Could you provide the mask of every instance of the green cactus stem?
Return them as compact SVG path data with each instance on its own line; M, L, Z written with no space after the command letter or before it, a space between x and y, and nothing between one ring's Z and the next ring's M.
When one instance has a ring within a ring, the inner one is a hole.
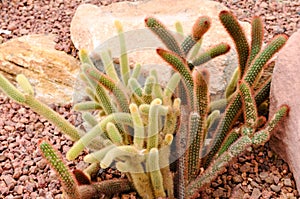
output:
M133 69L132 71L131 78L139 79L139 78L141 71L141 64L136 64L136 65Z
M82 119L88 123L91 127L93 127L98 124L98 122L96 118L89 112L83 112L82 115Z
M130 106L129 107L132 118L134 129L134 138L133 142L135 147L139 150L142 150L144 146L144 140L146 136L145 135L144 127L143 122L141 116L139 112L139 110L136 104L130 104Z
M164 92L163 96L164 96L163 100L163 104L166 105L171 105L171 99L175 92L175 90L178 86L180 81L180 74L178 73L174 73L171 77L166 86L164 90Z
M253 18L251 24L252 29L251 36L251 49L249 57L248 64L247 65L249 66L256 56L261 50L262 46L264 33L264 29L262 21L260 17L256 16L254 17Z
M186 56L192 48L202 37L208 30L210 28L211 22L210 18L206 16L200 16L196 21L193 26L191 35L185 38L186 39L182 42L181 47L185 55Z
M97 110L101 109L101 105L99 103L92 101L87 101L85 102L81 102L74 105L73 109L76 111L90 111Z
M16 76L16 80L18 84L22 89L25 94L34 96L34 90L28 79L22 74L20 74Z
M192 63L194 66L198 66L205 63L214 58L221 55L225 54L230 51L230 46L228 44L224 43L221 43L214 46L202 53L196 58L192 61Z
M125 86L126 84L127 86L130 76L130 70L129 65L127 52L126 47L125 36L124 36L122 24L118 21L115 21L115 26L117 30L119 38L120 44L120 51L121 55L120 58L121 74L122 80Z
M141 86L137 80L137 79L130 78L128 81L128 84L131 89L131 91L137 95L137 96L142 97L143 93L143 90Z
M153 17L149 17L145 19L145 22L146 26L158 36L166 46L167 48L178 55L182 55L183 54L181 50L179 45L174 37L159 20Z
M104 157L108 152L109 151L113 148L117 146L114 145L113 144L109 145L95 152L89 154L84 157L84 161L88 163L99 163Z
M118 146L123 144L123 139L121 134L117 127L114 123L108 122L110 123L107 123L106 127L106 131L109 138L114 144L118 145Z
M232 94L236 91L236 85L237 85L240 78L239 76L240 74L239 67L237 67L234 71L228 84L225 91L225 95L226 99L229 99Z
M235 44L237 50L239 61L240 73L240 77L242 77L245 71L248 58L249 54L249 44L248 44L246 36L243 29L236 18L230 11L225 11L225 10L220 12L219 17L221 21L221 22L228 32L232 38Z
M103 63L104 69L106 73L106 75L110 77L114 82L120 82L119 78L114 66L113 61L111 57L110 52L106 50L107 51L104 51L100 52L100 56Z
M183 36L184 34L182 23L180 21L176 21L175 24L175 26L176 32Z
M61 181L63 189L67 197L67 198L71 199L76 198L80 198L79 190L74 177L67 167L64 163L57 150L54 149L49 142L45 140L41 140L39 143L39 148L41 151L43 155L48 161L51 166L56 172L58 175Z
M91 66L95 66L94 65L88 54L88 51L85 49L80 49L78 54L79 56L79 58L82 64L87 64Z
M0 87L2 91L12 99L20 103L24 103L25 101L26 100L24 95L12 84L1 74L0 75Z

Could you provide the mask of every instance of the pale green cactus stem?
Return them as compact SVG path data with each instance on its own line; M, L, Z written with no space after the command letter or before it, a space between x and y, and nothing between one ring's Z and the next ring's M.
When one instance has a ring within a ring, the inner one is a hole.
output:
M24 103L26 100L24 95L12 84L1 74L0 75L0 86L2 91L11 98L17 102L22 103Z
M81 102L74 105L73 109L76 111L87 111L100 110L102 108L100 104L96 102L92 101L87 101L85 102Z
M130 104L130 106L129 107L132 119L134 128L134 136L133 141L134 145L138 150L142 150L144 147L145 135L145 131L143 123L141 116L139 112L139 110L136 104Z
M119 78L114 66L113 61L108 50L106 50L101 52L100 51L100 56L103 63L104 69L107 75L108 76L115 82L120 82Z
M108 122L110 123L107 123L106 127L106 131L109 138L114 144L118 145L118 146L123 144L123 139L121 134L117 127L114 123Z
M34 90L28 79L22 74L20 74L16 76L16 80L18 84L22 89L24 93L30 95L34 96Z
M143 101L144 99L145 103L150 104L152 100L152 93L154 85L156 81L156 78L153 76L148 76L145 82L145 85L143 91Z
M97 175L98 171L99 171L100 167L99 163L93 163L91 164L83 170L83 172L89 179L91 182L91 176L93 176Z
M99 99L98 101L98 99L95 92L92 88L93 87L88 86L85 88L85 92L89 98L93 101L97 102L101 104L101 108L103 106L102 103L102 101L101 103ZM84 75L83 72L82 75Z
M101 168L105 168L109 167L114 160L118 160L119 159L124 160L133 158L133 160L137 163L139 163L145 160L145 158L142 152L143 151L137 150L134 146L126 145L121 145L123 146L118 146L114 147L110 150L107 153L101 161L100 164Z
M151 70L150 73L151 76L155 77L155 81L153 85L152 96L153 100L155 98L163 99L163 92L160 84L159 83L158 75L156 70Z
M88 163L100 163L100 162L108 152L109 151L113 148L116 147L114 144L110 144L112 145L109 145L95 152L89 154L84 157L84 161Z
M93 127L98 124L98 122L96 118L89 112L83 112L82 115L82 119L88 123L91 127Z
M142 97L143 95L143 90L141 86L137 80L138 79L131 78L128 80L128 84L132 92L136 94L137 96Z
M287 115L289 111L289 107L286 105L282 105L277 111L272 118L268 123L265 129L270 133L271 133L277 124Z
M125 113L119 112L120 113L115 113L111 114L106 117L98 124L85 134L76 142L74 144L67 153L66 156L68 160L73 160L78 157L80 153L84 150L85 147L89 147L90 143L98 136L102 135L105 132L107 123L111 122L115 123L119 123L132 126L132 121L131 117L129 113Z
M136 64L136 65L133 69L132 71L131 78L139 79L139 78L141 71L141 66L142 68L141 64Z
M211 127L220 116L221 114L219 110L215 110L209 114L206 120L206 129L210 129Z
M236 87L240 78L239 76L240 74L239 67L237 67L234 71L228 84L225 91L225 95L226 99L229 99L235 91L236 89Z
M163 104L166 105L172 105L172 103L171 99L174 94L175 90L178 86L180 81L180 74L178 73L174 73L171 77L166 86L164 90L163 99Z
M81 198L76 181L74 177L69 170L62 160L57 150L54 149L48 141L44 140L43 140L39 143L39 147L43 155L48 161L51 166L57 173L61 181L63 189L67 197L67 198L71 199L76 198Z
M153 188L155 198L164 197L166 197L166 195L164 191L162 174L161 174L160 170L159 161L159 152L157 148L151 148L151 149L148 155L147 163Z
M79 56L79 58L82 64L87 64L91 66L95 66L94 65L88 54L88 51L85 49L80 49L78 54Z
M161 100L157 98L152 101L150 105L149 114L148 131L147 150L149 151L153 148L157 148L158 146L158 142L159 126L159 120L161 119L158 113L159 111L159 107L161 106L162 102Z
M246 127L255 127L256 123L257 123L258 115L256 107L256 105L254 97L252 93L252 91L248 84L242 81L241 81L239 85L239 89L241 94L243 104L244 114L245 123Z
M120 44L120 51L121 55L120 58L121 74L122 80L125 86L126 84L127 86L130 76L130 71L128 59L126 47L126 43L122 25L119 21L115 21L115 26L117 30L119 38Z
M184 34L182 23L180 21L176 21L175 24L175 26L176 32L183 36Z
M150 28L162 41L166 46L168 49L174 52L178 55L182 55L183 54L179 45L174 37L159 20L153 17L149 17L145 19L145 22L146 26Z

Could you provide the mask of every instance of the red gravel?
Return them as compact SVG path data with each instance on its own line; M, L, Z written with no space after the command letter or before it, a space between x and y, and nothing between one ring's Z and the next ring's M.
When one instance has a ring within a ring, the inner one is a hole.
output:
M72 143L47 121L26 108L13 103L5 97L0 96L0 198L37 198L42 199L61 198L60 184L53 172L42 158L36 147L38 139L47 137L64 155L70 147ZM299 197L292 174L289 170L288 165L269 149L267 145L248 152L238 158L236 162L227 167L225 172L218 177L202 194L201 198L294 198ZM56 48L76 57L77 52L70 39L70 22L78 5L83 2L98 5L107 5L117 0L84 0L58 0L54 1L46 0L1 0L0 5L0 40L6 41L12 38L33 33L53 33L58 35L56 41ZM266 41L274 35L283 32L290 35L300 27L300 0L239 0L215 0L227 5L242 21L249 21L253 15L261 15L266 25ZM79 116L71 111L71 105L53 106L56 111L63 115L74 124L81 121ZM67 162L71 168L84 168L86 164L79 159L75 162ZM114 198L135 198L134 194L121 195ZM9 30L12 34L4 34L2 30Z

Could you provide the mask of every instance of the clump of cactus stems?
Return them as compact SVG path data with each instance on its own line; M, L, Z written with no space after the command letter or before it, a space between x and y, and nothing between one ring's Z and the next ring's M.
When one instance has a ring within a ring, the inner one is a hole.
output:
M86 147L92 152L84 157L84 161L91 165L83 171L77 171L71 174L56 151L47 141L43 140L39 145L41 151L61 180L64 192L65 198L92 198L104 194L109 197L116 192L125 192L135 189L142 198L197 198L200 190L212 181L230 161L241 154L249 147L263 144L268 141L271 132L279 121L288 113L288 105L282 105L272 118L267 122L265 117L258 114L258 108L268 97L270 86L270 77L264 80L260 79L264 68L272 57L285 43L288 38L284 35L278 35L262 50L263 26L259 17L253 17L251 41L249 45L243 30L235 17L229 11L222 11L219 16L222 23L235 43L239 60L239 64L233 75L231 80L226 89L225 98L217 101L210 101L209 90L209 72L199 66L215 57L227 53L230 49L229 44L221 43L201 53L199 51L203 36L208 30L211 24L210 19L205 16L197 19L190 34L179 44L174 37L159 20L153 17L146 18L145 23L162 41L168 49L157 48L157 54L173 68L173 73L165 88L159 84L157 72L153 70L143 83L139 81L141 66L137 64L132 70L129 66L124 36L120 22L115 23L119 36L121 49L120 64L120 71L116 70L109 51L104 51L100 53L103 65L104 72L98 71L85 50L80 50L79 55L81 62L81 77L86 84L86 92L91 100L74 104L74 109L82 112L83 118L88 126L87 132L77 129L50 108L35 99L33 89L24 75L17 75L17 81L23 92L19 91L0 74L0 87L11 98L20 103L28 106L57 126L75 142L67 154L67 160L75 160ZM97 172L100 168L107 168L113 166L125 173L129 179L92 182L93 173ZM177 23L176 28L179 33L183 34L181 24ZM176 171L171 170L170 165L176 159ZM211 140L207 145L206 141L211 135Z

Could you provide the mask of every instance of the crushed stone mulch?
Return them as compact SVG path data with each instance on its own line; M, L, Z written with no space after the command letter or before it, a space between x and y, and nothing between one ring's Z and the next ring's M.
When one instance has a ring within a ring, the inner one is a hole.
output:
M61 187L56 175L42 157L37 148L38 139L48 139L64 156L73 143L63 135L50 123L27 108L19 105L0 94L0 198L15 199L26 199L33 198L44 199L61 198ZM264 198L299 198L299 194L296 189L295 182L287 164L270 149L267 143L264 147L253 148L242 155L222 172L201 194L201 198L249 198L253 199ZM118 1L114 0L42 0L1 0L0 5L0 42L24 35L35 33L52 33L57 34L56 43L56 49L61 50L75 57L78 55L70 39L70 23L77 7L82 3L91 3L102 7ZM276 34L283 33L290 35L300 28L300 0L239 0L216 0L230 8L241 21L250 21L253 15L261 15L266 26L265 37L266 42ZM80 115L72 111L72 106L69 104L61 106L52 105L51 107L62 115L75 125L80 124L81 120ZM71 169L81 169L87 166L82 160L82 156L75 161L67 163ZM125 177L113 171L106 171L100 175L103 179L120 178ZM135 193L114 195L114 198L137 198Z

